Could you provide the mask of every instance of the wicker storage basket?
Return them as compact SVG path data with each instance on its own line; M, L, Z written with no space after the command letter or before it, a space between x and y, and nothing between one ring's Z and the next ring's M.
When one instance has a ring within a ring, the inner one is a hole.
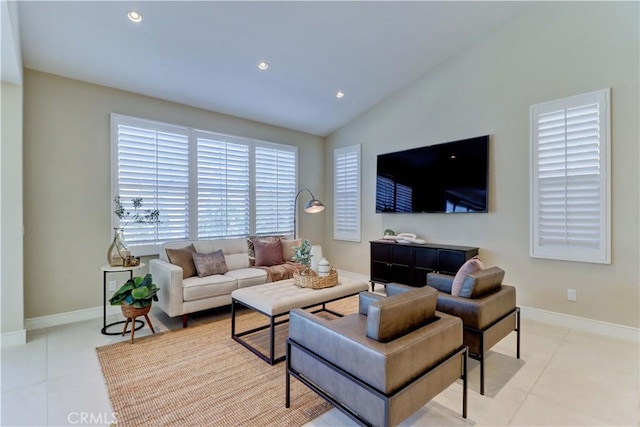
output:
M329 272L329 276L319 277L312 269L306 268L300 272L294 271L293 277L295 285L304 288L321 289L335 286L338 281L338 275L336 269L332 267Z
M122 312L125 317L131 319L141 316L145 315L151 310L151 305L146 307L138 308L122 303L121 308Z

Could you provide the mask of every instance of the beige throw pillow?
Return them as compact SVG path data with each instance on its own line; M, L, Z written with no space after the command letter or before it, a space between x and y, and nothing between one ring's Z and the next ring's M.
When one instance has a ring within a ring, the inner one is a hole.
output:
M218 274L223 274L229 271L223 254L222 249L208 254L203 254L193 253L193 260L197 271L198 277L203 277Z
M294 248L302 245L302 239L289 240L281 239L283 258L285 262L288 261L292 261L294 254Z
M183 248L175 249L171 249L167 248L166 251L167 257L170 263L175 265L181 267L183 271L183 279L194 276L197 274L193 259L193 253L195 253L195 249L192 243L188 246Z

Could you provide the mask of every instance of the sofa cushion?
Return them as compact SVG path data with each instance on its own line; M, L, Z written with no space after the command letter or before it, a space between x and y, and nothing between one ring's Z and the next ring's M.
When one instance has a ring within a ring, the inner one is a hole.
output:
M438 291L433 288L428 286L401 293L370 304L367 315L367 337L380 342L388 342L408 333L427 323L435 317L435 313L438 295Z
M244 268L231 270L225 274L225 276L232 277L237 280L237 287L241 288L268 283L267 282L267 274L263 269L248 267L250 268Z
M193 244L189 244L191 245L181 248L174 249L166 248L165 250L167 257L168 261L173 264L182 268L183 272L183 279L191 277L196 275L197 273L193 258L193 254L195 251Z
M280 235L278 236L248 236L246 239L248 249L248 253L250 266L255 266L255 247L254 242L258 240L265 241L269 241L280 240L285 237Z
M302 239L297 239L293 240L281 239L282 246L283 258L285 262L289 261L293 261L293 258L295 254L294 248L302 245Z
M283 264L284 262L282 254L282 247L281 240L277 239L272 241L267 241L258 239L254 240L255 256L255 266L269 266Z
M193 260L199 277L209 276L215 274L223 274L229 271L222 250L218 250L211 253L205 254L193 253Z
M245 238L232 238L230 239L218 239L194 241L193 244L197 253L210 253L220 249L225 256L232 254L240 254L244 253L248 254L248 246Z
M484 267L479 257L475 255L474 257L466 261L459 269L454 278L451 290L451 294L455 296L461 296L464 294L470 297L472 289L469 287L473 285L468 281L465 282L467 275L483 269Z
M249 262L248 253L238 253L236 254L225 254L225 258L227 266L230 271L243 268L250 268Z
M183 299L185 302L189 301L193 301L206 298L229 294L237 288L237 281L235 278L225 275L210 275L212 276L201 277L191 277L183 280Z

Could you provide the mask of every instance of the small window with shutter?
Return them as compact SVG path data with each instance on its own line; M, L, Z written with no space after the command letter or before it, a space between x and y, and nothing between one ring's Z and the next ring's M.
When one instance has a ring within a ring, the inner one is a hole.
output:
M558 100L530 106L531 198L530 251L532 257L597 263L611 263L610 237L610 90L607 89Z
M334 240L361 241L360 212L360 169L361 147L359 144L351 146L339 148L334 150Z

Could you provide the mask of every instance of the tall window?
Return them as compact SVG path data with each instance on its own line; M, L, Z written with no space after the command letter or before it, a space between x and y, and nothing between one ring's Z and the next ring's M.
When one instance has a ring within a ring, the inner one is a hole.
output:
M610 91L607 89L532 106L530 110L531 180L531 257L600 263L610 263Z
M334 240L361 241L360 220L360 169L361 147L359 144L351 146L340 148L334 150Z
M189 221L189 134L187 129L155 123L151 124L137 119L113 115L112 120L112 137L117 141L116 148L112 155L112 177L117 181L112 196L120 195L122 204L127 210L132 211L132 197L143 197L143 209L159 209L162 213L162 221L159 225L129 224L125 230L127 243L132 246L154 246L157 241L188 239ZM119 227L118 219L113 215L113 227Z
M249 207L250 185L249 160L249 146L240 144L226 142L220 138L215 139L203 137L197 137L197 186L198 206L197 211L198 239L240 236L247 236L250 232L250 211Z
M259 235L264 234L292 234L294 215L294 203L296 192L296 152L279 149L277 146L267 147L261 147L255 148L255 213L256 221L255 233Z
M157 254L158 244L173 240L209 238L227 238L258 234L293 234L293 203L297 181L297 147L214 133L116 114L112 114L112 198L119 194L125 208L131 209L131 198L143 197L143 208L159 209L161 224L155 225L128 224L125 231L127 243L134 248L136 255ZM117 217L112 215L113 227L119 226Z

